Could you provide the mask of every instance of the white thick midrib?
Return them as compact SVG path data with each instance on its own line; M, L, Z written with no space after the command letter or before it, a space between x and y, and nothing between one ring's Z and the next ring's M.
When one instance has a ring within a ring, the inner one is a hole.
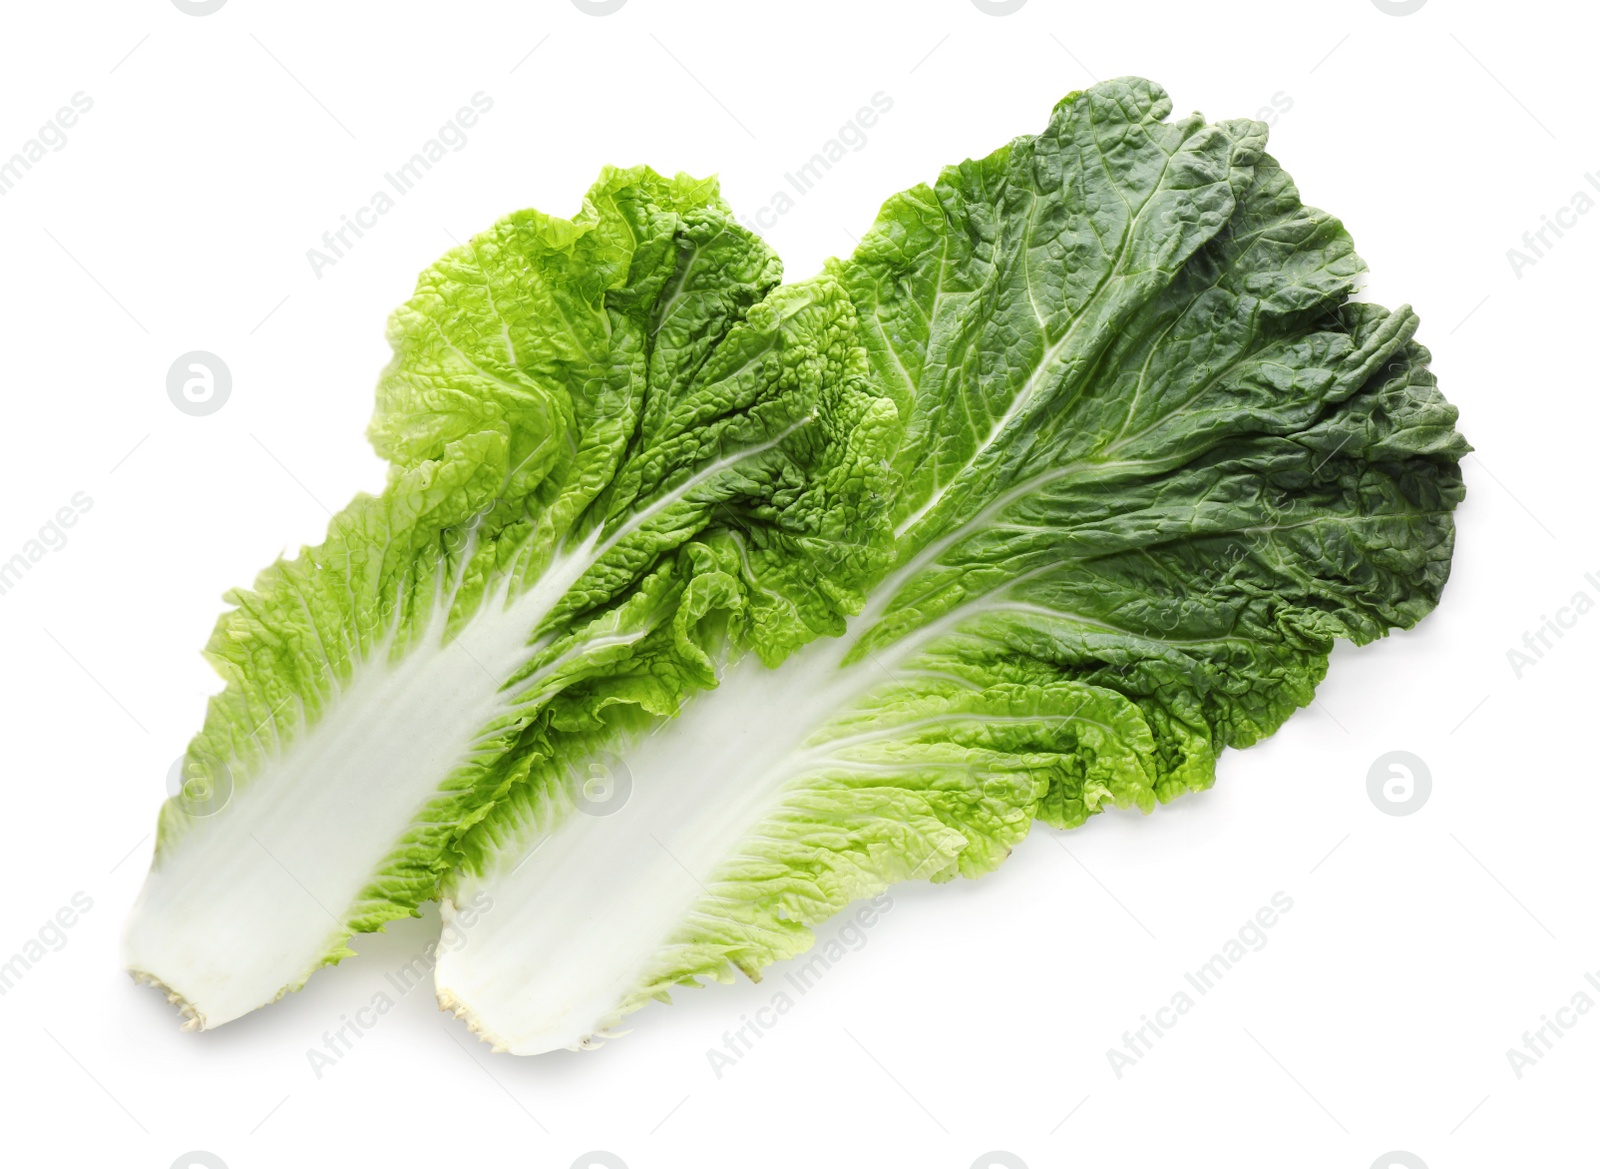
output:
M457 922L455 908L487 892L493 909L458 927L461 946L443 953L435 973L440 1004L459 1012L495 1049L525 1054L592 1045L619 1022L622 1008L638 991L717 873L780 806L794 783L844 741L805 745L832 718L898 675L893 672L974 612L975 604L911 634L865 661L842 665L863 628L859 617L845 636L815 641L773 670L751 655L727 670L715 691L692 699L683 713L625 751L623 760L632 792L619 811L601 817L573 811L547 835L525 835L499 855L483 878L463 876L440 912L445 923Z
M467 761L481 732L515 702L501 687L529 655L528 636L596 558L594 540L556 561L533 587L507 604L503 595L489 598L450 642L443 637L448 598L442 590L433 622L411 651L395 662L383 646L357 667L353 679L328 702L322 718L240 785L221 812L188 830L152 869L129 923L124 949L127 968L163 983L206 1028L229 1021L299 986L349 935L344 921L399 839L453 771Z
M446 923L456 920L454 906L487 891L493 906L462 932L461 948L443 953L435 975L441 1003L467 1015L470 1025L497 1048L524 1054L588 1045L618 1021L619 1010L739 840L771 812L808 736L851 698L878 681L862 669L838 669L845 639L828 639L805 648L778 670L766 668L752 655L728 670L717 690L692 700L686 711L632 747L625 756L632 793L620 811L601 817L574 812L547 838L526 840L498 858L497 869L483 880L463 879L441 910Z

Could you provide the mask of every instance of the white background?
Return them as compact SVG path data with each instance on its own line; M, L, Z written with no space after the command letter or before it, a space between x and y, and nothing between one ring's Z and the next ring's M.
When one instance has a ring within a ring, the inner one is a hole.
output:
M1580 589L1596 599L1594 296L1600 213L1584 218L1519 277L1506 253L1600 171L1592 108L1594 30L1584 6L1433 3L1399 18L1366 1L1077 5L1037 0L1002 18L960 0L772 5L636 0L600 19L563 0L443 5L236 0L199 19L162 0L10 6L0 44L0 157L9 156L80 89L94 107L0 202L5 371L0 560L18 551L78 491L93 507L0 603L6 792L2 960L81 890L94 906L0 1002L5 1162L155 1167L198 1149L231 1168L424 1163L558 1166L599 1148L633 1169L711 1164L968 1166L990 1149L1007 1165L1352 1167L1407 1149L1430 1168L1574 1163L1591 1149L1600 1011L1517 1078L1505 1054L1600 971L1593 840L1600 813L1592 742L1600 613L1588 615L1519 680L1506 652ZM1160 80L1182 112L1251 117L1281 94L1270 146L1312 202L1341 215L1373 271L1368 296L1418 307L1440 380L1473 444L1453 577L1440 610L1417 631L1336 659L1316 702L1261 747L1224 757L1215 789L1144 817L1112 813L1069 835L1039 829L999 872L978 882L901 889L869 939L719 1080L705 1052L772 995L771 983L691 992L635 1015L636 1033L592 1053L495 1057L416 990L319 1080L305 1054L427 940L435 918L405 923L288 1000L211 1034L180 1034L176 1012L118 970L117 937L144 870L165 778L216 683L198 655L227 588L322 531L328 510L383 479L363 436L388 313L447 246L522 205L570 215L603 162L721 174L729 201L750 216L877 90L894 104L868 137L767 233L796 279L852 244L886 196L1042 124L1067 91L1128 72ZM1278 890L1294 899L1269 939L1119 1080L1105 1055ZM480 89L495 103L470 136L320 279L305 254ZM218 353L233 371L232 398L212 417L186 417L166 397L167 367L195 348ZM1413 816L1383 815L1367 797L1368 767L1394 748L1416 752L1432 771L1432 798Z

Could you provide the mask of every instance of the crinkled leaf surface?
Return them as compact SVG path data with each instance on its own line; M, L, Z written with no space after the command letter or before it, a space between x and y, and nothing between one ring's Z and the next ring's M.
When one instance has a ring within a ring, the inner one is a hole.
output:
M749 656L725 666L720 686L664 725L632 712L605 731L563 731L552 716L506 760L516 781L466 841L445 911L486 894L491 905L435 970L441 999L496 1047L526 1053L595 1043L633 1009L677 985L748 974L809 947L813 924L900 879L977 876L995 867L1038 821L1069 828L1111 805L1144 809L1211 784L1220 750L1251 745L1311 699L1336 638L1363 643L1416 622L1436 604L1447 577L1465 445L1427 367L1414 313L1350 301L1361 263L1339 221L1306 205L1265 149L1261 123L1168 119L1169 99L1151 83L1124 78L1066 98L1045 129L889 200L854 254L825 272L848 291L876 390L897 405L892 551L843 636L814 641L777 667ZM697 540L707 557L727 557L733 529Z
M712 182L608 169L571 222L530 211L512 215L433 265L389 323L394 359L381 377L371 439L392 467L382 494L358 497L331 521L325 541L263 571L252 589L234 591L206 650L225 680L187 754L185 790L162 809L155 861L126 932L126 963L136 975L163 986L196 1026L214 1026L274 1000L344 954L351 933L376 929L434 895L453 841L481 816L512 777L501 758L557 698L566 727L603 726L602 712L620 708L670 715L688 689L715 681L707 646L756 640L767 655L844 626L870 564L897 411L871 388L850 296L834 276L781 287L777 256L734 221ZM731 524L722 557L691 537Z

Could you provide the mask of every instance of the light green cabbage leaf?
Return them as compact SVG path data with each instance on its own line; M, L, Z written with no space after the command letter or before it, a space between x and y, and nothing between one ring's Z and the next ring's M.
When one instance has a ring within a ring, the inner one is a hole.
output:
M556 699L566 726L603 726L608 709L671 715L689 689L714 683L712 647L751 644L772 660L817 635L840 633L874 557L887 546L881 509L897 412L872 390L851 300L836 276L782 286L776 254L735 222L713 183L639 169L605 171L571 222L530 211L512 215L431 266L388 326L394 357L380 379L370 439L392 466L382 494L358 497L331 520L325 541L263 571L251 589L232 592L205 652L225 680L183 762L183 789L162 807L154 862L125 934L126 965L163 989L195 1028L220 1025L301 986L314 971L347 955L350 934L378 929L434 896L454 842L514 779L507 752ZM721 527L737 534L707 543L690 538Z

